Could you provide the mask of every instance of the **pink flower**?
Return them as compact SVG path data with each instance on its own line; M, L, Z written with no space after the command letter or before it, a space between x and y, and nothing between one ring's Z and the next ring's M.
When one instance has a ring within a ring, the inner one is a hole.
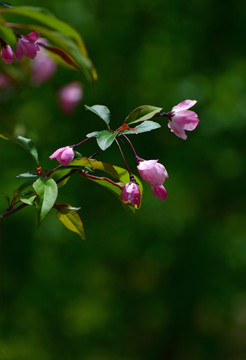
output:
M4 44L3 46L2 44L1 55L1 56L3 60L6 64L12 64L12 63L15 58L15 56L10 46L6 44Z
M82 98L82 88L81 83L77 82L72 82L60 89L59 93L58 94L58 100L61 108L64 113L68 114L72 113L76 106L78 105Z
M17 45L16 50L16 58L17 60L21 60L23 56L25 56L29 58L34 59L37 53L40 49L37 43L36 42L39 38L40 37L38 33L34 31L34 32L31 33L26 35L21 35L19 36Z
M141 160L137 167L140 174L143 179L152 185L158 186L162 185L165 179L168 178L168 174L165 168L162 164L158 163L158 160L143 160L142 162Z
M55 157L59 163L64 166L67 166L74 158L74 152L72 148L73 147L67 146L65 147L63 147L56 150L50 157L49 157L52 161Z
M195 105L197 101L195 100L185 100L172 108L170 119L168 125L172 132L176 134L179 137L185 140L187 139L187 134L186 136L185 130L191 131L195 129L199 121L198 117L196 113L187 109Z
M125 185L121 193L121 197L124 202L127 202L132 205L136 205L138 209L140 205L140 200L141 196L139 188L137 184L133 182L132 182L125 184Z
M163 185L159 186L152 185L151 188L152 192L155 198L156 197L157 197L162 201L166 200L167 196L167 192L164 186Z
M53 59L47 52L43 47L40 47L40 50L37 54L35 58L31 63L32 75L31 80L32 84L36 85L40 85L45 82L49 80L54 74L57 68L57 66L54 60ZM40 39L39 44L40 45L44 44L45 46L47 43L45 39Z

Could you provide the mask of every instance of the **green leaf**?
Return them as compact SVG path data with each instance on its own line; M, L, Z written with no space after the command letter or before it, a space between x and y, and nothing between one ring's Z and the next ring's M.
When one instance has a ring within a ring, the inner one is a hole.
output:
M97 139L98 147L99 145L100 149L104 151L105 150L110 147L114 140L118 134L118 132L116 132L112 133L106 130L99 132L96 139Z
M7 134L0 134L0 137L6 140L9 140L24 148L25 150L29 152L39 166L38 155L37 150L32 140L21 136L14 136Z
M2 193L0 193L0 197L6 198L5 199L8 203L9 206L10 204L10 200L9 196Z
M38 225L42 222L49 212L53 207L57 198L58 192L58 188L56 183L53 179L49 178L48 179L40 178L33 183L33 187L37 196L36 200L37 214L37 221Z
M86 135L86 137L90 138L89 137L97 136L99 132L100 131L96 131L92 132Z
M95 105L91 107L86 105L85 106L86 110L88 110L92 112L98 116L108 125L109 125L110 121L110 109L109 111L108 107L101 105Z
M28 192L27 194L23 194L20 196L19 197L20 201L28 205L32 206L36 205L34 203L34 201L36 197L37 196L33 193L35 192L30 192L30 193Z
M138 134L151 131L161 127L162 126L158 123L151 121L145 121L135 127L136 131L137 130L137 135ZM136 134L134 131L129 130L125 130L121 132L124 134Z
M84 168L88 167L96 170L100 170L110 174L113 178L117 180L118 184L122 187L129 182L129 174L127 170L123 168L113 165L109 163L100 161L93 159L89 159L84 157L84 158L77 160L73 160L69 165L70 168ZM87 178L92 181L93 181L106 188L110 191L122 202L122 200L120 196L121 190L117 185L117 182L115 185L108 181L104 179L97 179ZM143 190L143 186L139 178L135 174L134 177L139 187L141 195L141 200L142 198ZM133 212L135 211L133 206L127 205Z
M143 105L141 106L140 106L131 112L127 117L125 121L128 124L130 124L142 121L148 120L152 118L162 110L162 108L148 105Z
M65 169L61 167L61 170L55 171L51 176L55 181L57 183L58 187L59 188L63 187L68 181L70 178L70 176L63 179L62 181L61 179L70 173L71 169Z
M69 230L73 232L74 232L80 236L82 240L86 239L84 228L82 221L79 215L79 214L74 210L78 208L75 208L67 204L56 204L55 206L58 210L56 216L63 224Z
M15 34L12 29L9 28L1 24L0 25L0 38L1 38L9 45L14 49L15 45L16 45L17 39Z
M28 178L37 178L38 176L36 172L34 171L27 171L29 172L22 173L16 176L16 178L22 179L25 178L23 179Z
M15 190L18 192L20 192L32 185L36 180L36 178L31 178L25 182L18 187L19 188Z

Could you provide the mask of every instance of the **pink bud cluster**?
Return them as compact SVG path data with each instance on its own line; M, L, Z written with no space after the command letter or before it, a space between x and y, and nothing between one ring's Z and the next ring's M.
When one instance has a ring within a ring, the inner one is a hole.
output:
M40 37L40 35L36 32L34 31L29 34L25 35L18 35L18 40L16 48L15 55L12 49L9 45L2 41L1 56L3 60L6 64L12 64L12 63L14 59L21 60L23 56L25 56L29 58L34 59L38 51L40 51L39 44L38 46L37 41Z

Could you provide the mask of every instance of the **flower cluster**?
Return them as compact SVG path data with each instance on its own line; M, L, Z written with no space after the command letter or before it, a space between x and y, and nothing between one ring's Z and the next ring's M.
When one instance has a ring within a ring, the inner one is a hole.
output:
M14 59L19 60L21 60L23 56L25 56L29 58L34 59L38 51L40 51L39 45L38 45L37 41L40 37L40 35L36 32L34 31L29 34L25 35L17 35L18 40L17 42L15 54L14 53L11 47L2 40L1 41L1 56L3 60L6 64L12 64L12 63Z

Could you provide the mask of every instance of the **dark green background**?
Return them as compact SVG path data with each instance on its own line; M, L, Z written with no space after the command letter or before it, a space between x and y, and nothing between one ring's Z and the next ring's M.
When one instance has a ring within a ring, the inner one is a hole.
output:
M148 159L159 159L167 168L170 177L165 183L168 193L167 202L161 202L153 196L146 182L142 209L134 216L126 213L116 198L97 185L75 177L62 189L59 199L82 208L80 212L86 229L87 241L83 242L74 234L66 230L52 215L36 230L34 209L27 209L1 222L0 269L0 309L1 315L0 360L180 360L246 360L246 255L245 170L246 86L245 5L242 1L156 0L111 0L29 1L23 2L15 0L14 5L34 5L46 7L59 17L70 23L82 34L99 75L99 80L93 90L79 74L61 67L52 81L37 89L26 85L3 97L0 106L1 130L23 134L36 140L43 166L52 167L48 156L59 147L75 143L83 139L86 133L103 128L103 123L83 108L83 104L105 104L112 110L112 122L116 129L131 110L142 104L161 106L167 111L184 99L198 99L194 110L199 114L200 122L196 130L188 135L188 141L183 141L168 131L165 120L161 129L132 138L139 156ZM0 172L1 192L9 192L20 184L16 174L33 169L33 161L23 149L2 140L0 151L1 168ZM84 85L83 102L71 117L61 113L55 100L56 92L60 86L72 80L82 80ZM115 145L100 157L120 166L125 166ZM85 157L96 151L96 143L92 141L78 149ZM135 163L130 153L126 151L130 166L135 172ZM0 207L4 209L4 200L0 198Z

